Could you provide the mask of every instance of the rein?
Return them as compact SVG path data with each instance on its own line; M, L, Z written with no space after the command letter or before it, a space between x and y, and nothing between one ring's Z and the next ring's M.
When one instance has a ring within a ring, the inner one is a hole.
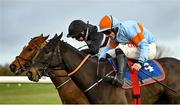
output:
M78 71L79 71L82 66L87 60L91 55L89 53L81 62L76 68L77 69L75 69L71 72L65 75L54 76L57 77L69 77L73 75ZM63 70L61 69L54 69L57 70Z
M79 65L77 68L67 75L70 76L71 76L77 72L87 60L87 59L92 55L88 54Z

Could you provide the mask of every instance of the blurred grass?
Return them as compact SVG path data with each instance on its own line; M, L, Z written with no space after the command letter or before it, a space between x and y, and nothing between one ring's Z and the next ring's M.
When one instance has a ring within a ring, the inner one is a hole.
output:
M59 104L61 103L61 99L60 101L59 97L58 93L53 84L18 84L0 84L0 104Z

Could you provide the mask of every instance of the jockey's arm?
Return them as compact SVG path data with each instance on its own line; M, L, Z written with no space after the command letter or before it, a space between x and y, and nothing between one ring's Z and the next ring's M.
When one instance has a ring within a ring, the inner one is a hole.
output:
M143 63L144 62L147 60L148 60L148 56L149 48L147 47L149 47L148 43L146 39L144 39L140 42L139 42L138 46L140 50L140 54L138 59L139 61L139 62ZM141 62L141 61L142 61L143 62Z
M102 34L101 36L102 33L94 33L96 34L92 34L95 36L91 36L91 44L87 46L90 48L83 50L83 51L88 54L94 55L98 53L99 51L100 46L102 38Z
M104 47L99 54L99 60L102 59L106 59L106 52L110 50L111 48L112 50L111 46L108 45Z
M109 50L117 47L119 43L117 42L115 42L111 40L109 40L111 41L107 44L108 45L103 48L103 52L102 50L99 57L99 59L104 58L105 60L106 56L106 52L109 51Z
M138 48L139 46L140 52L139 59L138 57L139 62L143 63L144 62L148 59L148 43L144 36L143 31L144 31L142 25L140 24L136 25L139 27L134 28L134 29L133 33L129 33L130 35L131 40Z

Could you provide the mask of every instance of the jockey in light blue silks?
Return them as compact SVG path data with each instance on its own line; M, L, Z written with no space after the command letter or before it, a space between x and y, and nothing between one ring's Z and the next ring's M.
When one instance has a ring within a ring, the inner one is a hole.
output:
M117 71L115 77L113 77L117 82L119 81L121 85L122 83L123 85L123 70L125 66L126 62L124 61L125 55L129 58L137 59L137 62L132 65L131 69L136 69L137 71L141 68L143 63L149 59L154 59L156 56L156 47L154 35L148 30L139 23L135 21L120 21L114 17L110 15L111 16L104 16L101 20L99 26L99 32L102 32L107 35L106 36L111 38L110 42L109 43L104 49L101 53L99 59L106 59L108 55L108 57L116 57L117 61ZM120 82L117 78L117 76L120 80Z

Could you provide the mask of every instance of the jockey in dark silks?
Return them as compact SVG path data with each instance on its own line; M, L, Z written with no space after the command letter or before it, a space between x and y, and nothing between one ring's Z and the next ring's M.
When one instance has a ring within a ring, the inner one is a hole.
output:
M69 26L69 30L68 28L69 33L68 33L67 37L71 37L74 38L79 41L85 41L87 44L89 48L87 49L81 50L85 53L93 55L97 54L99 51L100 47L106 46L107 42L108 44L109 38L103 36L106 36L101 32L97 32L98 30L97 26L89 24L90 23L86 23L81 20L74 20L74 22L73 20Z

